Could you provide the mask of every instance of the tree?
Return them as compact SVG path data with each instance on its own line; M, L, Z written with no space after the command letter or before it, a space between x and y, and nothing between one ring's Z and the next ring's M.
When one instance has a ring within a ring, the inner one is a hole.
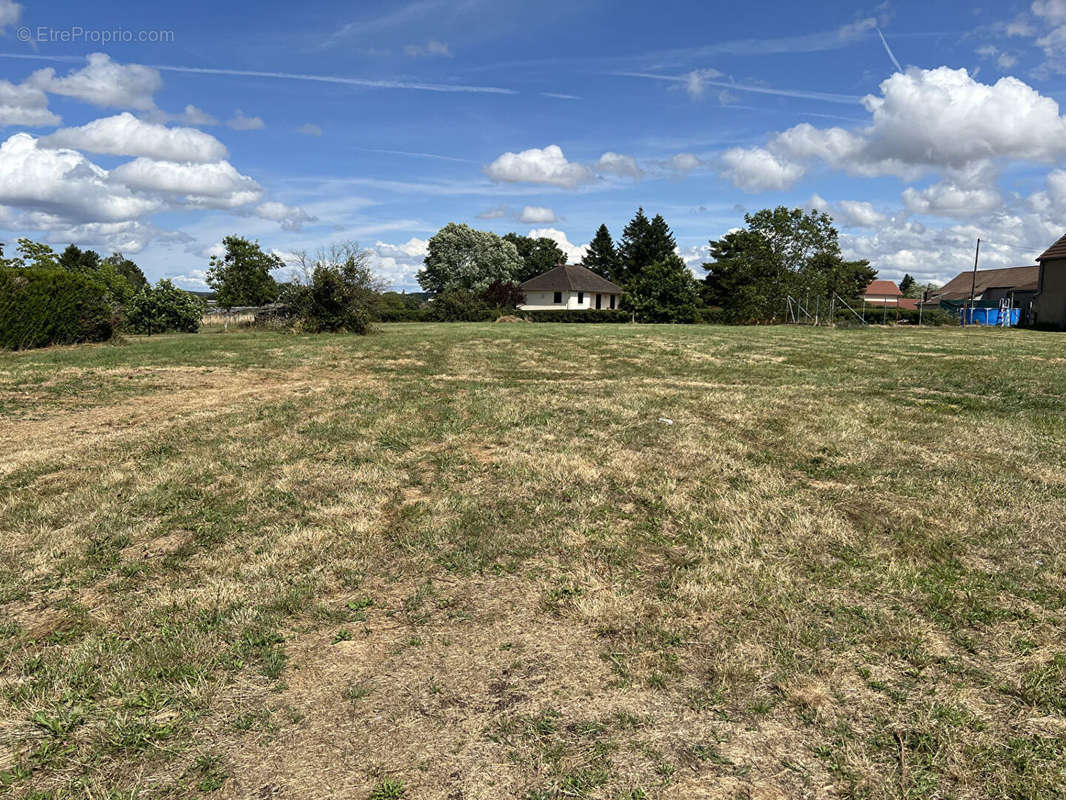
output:
M494 282L481 294L487 302L497 308L515 308L526 303L526 297L517 283Z
M710 242L712 261L704 265L709 274L706 279L709 301L722 306L727 321L770 321L783 314L786 298L790 296L805 300L806 304L827 303L834 293L849 299L859 295L875 274L866 261L845 261L841 255L837 232L829 215L820 212L782 207L745 215L746 228Z
M911 298L916 298L921 296L921 288L913 277L909 273L904 275L898 286L904 297Z
M363 335L369 331L371 317L377 313L379 294L385 287L386 283L374 274L371 267L371 253L360 248L357 242L347 241L321 248L312 255L303 250L296 254L295 262L301 273L297 280L283 289L280 299L301 322L304 329L313 332L333 332L346 331Z
M82 250L72 242L57 259L59 264L62 268L72 271L86 273L94 273L100 268L101 259L98 253L92 250Z
M103 260L103 265L109 265L129 283L131 290L135 292L148 285L148 281L137 264L124 256L121 252L115 252Z
M582 265L603 277L612 280L620 279L619 270L619 257L609 230L605 224L600 225L581 262Z
M637 320L643 322L691 323L696 321L699 298L699 293L696 281L682 259L672 253L666 257L647 266L629 282L624 304L632 309Z
M654 263L663 261L675 253L676 242L664 218L660 215L649 221L641 207L625 228L617 251L619 264L618 274L611 279L624 285L638 276L646 268Z
M523 268L523 263L514 244L493 233L475 230L464 224L449 223L429 240L428 253L424 260L424 267L417 275L418 282L427 291L436 294L451 290L482 291L494 282L513 282Z
M26 238L18 238L16 248L19 256L12 260L13 265L20 267L36 267L54 269L60 267L56 255L51 247L46 244L35 242Z
M534 238L513 233L508 233L501 239L514 245L522 261L522 267L514 277L514 281L519 283L541 274L565 262L567 257L555 241L546 237Z
M277 298L278 286L270 271L284 267L284 262L278 255L264 252L258 243L234 235L225 237L223 244L225 251L224 256L212 256L206 279L207 284L216 291L218 305L227 309L236 306L260 306L271 302Z
M169 331L196 333L201 324L204 307L203 300L178 288L169 279L161 279L154 288L150 285L142 286L129 302L127 310L127 326L136 333L152 335Z

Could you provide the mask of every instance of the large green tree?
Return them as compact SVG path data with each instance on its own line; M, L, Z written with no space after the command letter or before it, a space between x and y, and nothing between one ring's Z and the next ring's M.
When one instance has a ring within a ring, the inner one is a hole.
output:
M609 230L605 224L600 225L581 262L582 265L605 278L612 280L620 279L619 270L619 257Z
M673 253L647 266L628 282L624 305L633 310L636 321L654 323L691 323L696 321L699 293L697 282L682 259Z
M642 271L652 264L663 261L675 253L676 245L674 237L662 215L657 215L650 221L641 207L625 228L617 250L619 266L614 281L624 285L639 276Z
M149 284L143 272L135 262L126 257L120 252L115 252L103 260L103 265L110 265L116 273L125 278L134 292Z
M96 251L80 249L77 245L72 243L58 256L58 262L60 266L71 271L87 273L94 273L100 268L101 262L100 256Z
M271 271L284 267L284 261L276 254L264 252L258 243L235 235L224 237L223 244L225 251L224 255L211 257L206 283L216 292L218 305L224 308L232 308L236 306L260 306L271 302L277 298L279 289Z
M502 237L504 241L509 242L514 245L522 261L522 267L514 277L514 281L520 283L566 262L566 256L555 241L546 237L533 237L525 236L515 233L509 233Z
M513 282L523 268L523 262L515 245L490 232L480 231L463 224L449 223L430 239L423 269L417 274L418 283L427 291L435 294L455 290L480 292L495 282Z
M866 261L845 261L841 254L837 232L829 215L821 212L782 207L745 215L746 227L709 243L713 261L703 265L708 271L706 284L709 301L722 307L726 319L732 321L768 321L784 317L786 298L791 296L812 304L823 301L827 303L834 294L850 300L858 296L876 273Z

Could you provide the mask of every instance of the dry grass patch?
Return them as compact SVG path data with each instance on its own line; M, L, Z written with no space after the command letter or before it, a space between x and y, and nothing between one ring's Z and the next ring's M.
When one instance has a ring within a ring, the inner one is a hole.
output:
M668 797L1051 798L1066 794L1066 556L1062 544L1065 380L1055 366L1060 337L1017 331L728 329L715 327L395 325L372 337L310 337L250 332L136 339L125 345L0 355L0 664L0 785L14 797L174 797L664 798Z

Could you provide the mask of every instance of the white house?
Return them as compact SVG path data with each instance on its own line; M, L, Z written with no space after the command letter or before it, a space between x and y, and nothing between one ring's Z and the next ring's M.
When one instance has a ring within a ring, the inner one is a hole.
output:
M618 308L623 290L617 285L581 265L561 265L521 283L520 287L526 298L526 303L518 308L522 310L609 310Z

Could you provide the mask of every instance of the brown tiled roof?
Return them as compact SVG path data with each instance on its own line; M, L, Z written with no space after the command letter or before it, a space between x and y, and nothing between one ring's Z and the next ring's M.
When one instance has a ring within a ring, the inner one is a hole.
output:
M897 297L902 296L902 293L896 284L892 281L878 279L871 282L867 287L865 293L866 296L884 297Z
M909 298L901 297L898 301L898 307L904 309L916 310L918 306L919 300L916 298Z
M1054 243L1043 253L1036 259L1039 262L1043 260L1061 258L1066 257L1066 234Z
M1016 291L1035 291L1038 285L1039 275L1039 266L1020 267L979 270L976 275L975 297L979 297L991 289L1010 289ZM930 300L954 300L969 299L973 280L973 270L967 270L960 273L938 290L930 292Z
M585 267L580 265L560 265L520 284L520 288L524 291L580 291L621 294L622 288Z

